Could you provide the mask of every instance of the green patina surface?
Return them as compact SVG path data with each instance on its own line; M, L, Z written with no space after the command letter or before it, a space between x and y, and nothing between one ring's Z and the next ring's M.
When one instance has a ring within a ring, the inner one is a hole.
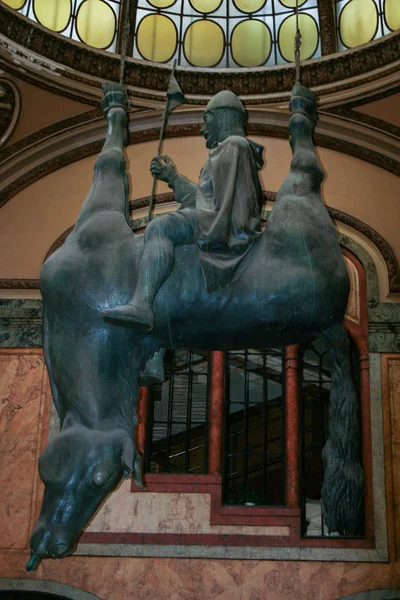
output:
M372 259L366 250L351 238L339 233L340 244L355 254L365 269L367 281L367 295L369 338L369 348L371 352L400 352L400 303L378 302L378 280L375 266ZM42 346L42 301L38 299L2 299L0 303L0 347L7 348L13 348L20 347L25 348ZM268 218L269 211L264 211L262 218Z

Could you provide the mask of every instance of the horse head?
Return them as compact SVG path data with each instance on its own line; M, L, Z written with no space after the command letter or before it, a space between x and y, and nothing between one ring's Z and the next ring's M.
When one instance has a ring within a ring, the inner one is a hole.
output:
M140 456L135 452L132 438L127 431L117 428L106 431L98 429L90 429L80 424L73 423L64 425L62 432L46 447L39 460L39 474L45 486L42 508L31 538L32 556L38 558L65 558L74 552L78 538L104 499L117 487L124 476L128 477L131 471L137 484L141 485L141 477Z

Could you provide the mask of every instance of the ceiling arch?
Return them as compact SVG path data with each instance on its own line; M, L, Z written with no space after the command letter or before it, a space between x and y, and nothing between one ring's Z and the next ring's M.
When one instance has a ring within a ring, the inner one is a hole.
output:
M17 193L42 177L62 167L99 152L103 144L106 133L106 122L99 111L90 111L82 115L59 123L59 128L52 126L35 133L4 149L0 154L0 207L7 202ZM315 140L317 145L335 150L374 164L400 176L400 138L373 127L369 127L350 119L343 119L333 114L321 112L315 132ZM261 110L251 107L248 111L249 120L248 131L250 135L259 135L282 138L288 138L289 111ZM132 144L159 139L160 112L156 111L131 113L129 127L130 136L129 143ZM200 134L203 108L199 107L179 112L173 113L170 119L167 137L184 137Z

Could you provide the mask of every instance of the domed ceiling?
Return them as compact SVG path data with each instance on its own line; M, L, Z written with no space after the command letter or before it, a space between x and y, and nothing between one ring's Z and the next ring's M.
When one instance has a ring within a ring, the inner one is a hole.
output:
M143 99L145 107L157 107L164 96L172 63L177 60L180 82L190 103L205 103L202 97L211 95L223 88L228 88L255 104L274 94L266 102L286 101L294 79L294 38L296 27L296 0L0 0L0 34L19 45L12 50L31 63L38 64L51 76L57 73L59 81L52 84L61 87L67 80L78 79L74 72L82 74L80 81L98 87L98 79L119 79L121 54L126 55L125 83L134 97ZM324 88L340 81L342 90L360 85L360 77L368 81L381 78L383 69L397 60L400 47L396 30L400 28L400 0L298 0L298 22L302 37L301 50L303 84L315 88L320 85L322 95L328 91ZM68 85L70 96L83 101L75 92L74 86ZM91 103L98 102L89 94Z
M296 27L296 0L139 0L131 3L129 18L130 30L127 40L131 56L159 63L166 63L176 59L181 66L229 68L270 66L283 64L294 61L294 38ZM335 0L331 2L312 0L298 0L299 26L302 35L301 58L306 60L331 51L353 48L388 34L400 27L400 2L396 0ZM7 5L48 29L94 48L115 52L120 48L126 4L120 0L3 0ZM320 25L327 20L334 26L330 29Z

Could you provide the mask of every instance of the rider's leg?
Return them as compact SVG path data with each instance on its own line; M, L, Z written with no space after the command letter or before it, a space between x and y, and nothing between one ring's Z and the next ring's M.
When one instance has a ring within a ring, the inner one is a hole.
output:
M127 305L103 311L103 316L106 321L119 325L136 326L146 330L152 330L154 323L154 318L152 310L153 301L159 289L171 273L175 259L175 246L194 242L194 210L187 209L183 211L179 211L157 218L149 224L145 232L145 243L137 282L134 295Z

